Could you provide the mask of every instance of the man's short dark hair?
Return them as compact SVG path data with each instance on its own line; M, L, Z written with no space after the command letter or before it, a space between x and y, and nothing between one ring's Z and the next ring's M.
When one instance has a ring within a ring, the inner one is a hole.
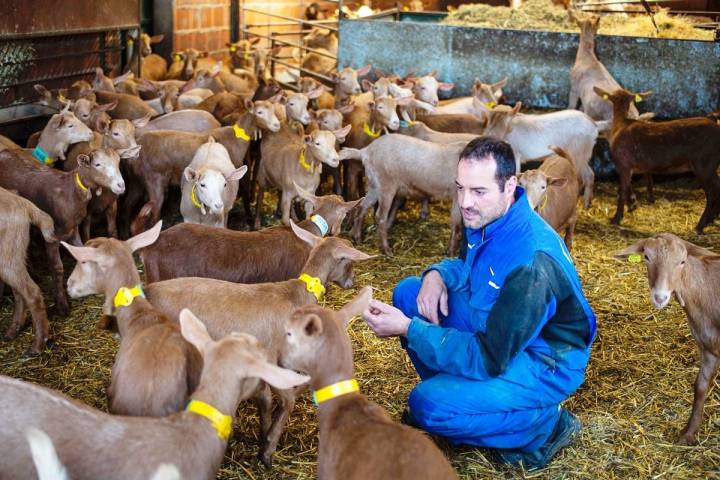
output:
M509 143L490 136L479 137L471 141L463 150L460 155L459 160L474 161L482 161L491 158L495 160L496 166L495 179L499 187L500 191L504 191L506 181L516 174L516 163L513 151Z

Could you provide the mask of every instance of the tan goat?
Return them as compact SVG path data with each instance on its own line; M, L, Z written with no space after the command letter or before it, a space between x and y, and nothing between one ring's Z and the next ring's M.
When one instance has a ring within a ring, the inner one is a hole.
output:
M371 297L371 287L365 287L354 299L337 312L315 305L307 305L294 310L286 327L285 341L280 358L281 365L308 373L318 406L319 429L318 466L318 479L336 479L351 480L380 479L407 480L430 479L436 480L457 478L454 471L443 454L426 435L416 429L393 422L385 410L359 393L354 375L352 346L346 330L350 320L368 308ZM327 394L328 387L350 385L345 394Z
M107 391L109 399L109 411L116 414L139 416L164 416L181 410L198 384L202 367L202 359L196 349L184 340L177 324L157 311L144 297L140 278L131 253L150 244L158 238L161 226L160 221L155 227L123 242L115 239L99 238L90 240L85 247L75 247L61 242L78 261L68 281L68 293L73 298L102 293L106 296L103 311L107 315L114 311L121 339L120 347L113 366L111 384Z
M681 239L671 233L661 233L654 237L640 240L614 256L637 263L645 261L650 289L650 301L655 308L660 309L666 307L674 295L686 314L692 335L700 351L701 365L695 382L692 412L677 441L680 444L696 444L696 435L702 423L703 410L707 395L720 364L720 303L716 294L720 289L720 255Z
M574 230L577 220L577 200L579 193L579 187L573 159L561 147L549 146L555 154L544 160L539 168L523 172L519 178L520 185L525 189L530 206L554 229L560 233L564 228L565 234L565 243L568 250L572 250L572 242Z
M324 293L326 287L331 281L345 288L350 288L355 281L351 262L369 259L369 255L352 248L349 241L335 237L319 238L291 223L294 233L313 247L303 269L303 274L298 278L276 283L241 284L212 279L187 277L152 283L146 289L147 297L154 306L171 318L177 318L181 309L186 308L204 312L204 319L212 338L221 338L232 331L253 334L268 353L268 360L276 362L285 337L285 325L290 311L297 306L317 303ZM272 416L272 397L269 390L265 387L259 391L258 406L260 410L261 428L260 436L262 447L260 458L266 465L270 465L285 423L294 407L297 391L273 389L281 405Z
M232 431L233 418L240 402L257 389L259 379L281 389L289 389L307 382L310 378L278 367L267 361L265 353L251 335L234 333L217 341L210 339L202 322L186 310L180 320L182 334L203 356L204 365L200 384L186 410L161 418L144 418L109 415L48 388L0 375L0 414L4 420L0 424L0 436L5 442L5 449L0 459L0 478L31 479L37 475L25 433L30 428L42 429L54 443L60 460L73 480L122 480L151 478L161 464L175 465L183 479L204 480L215 479Z
M12 322L5 334L5 338L14 339L25 325L27 309L31 312L34 336L31 353L40 354L44 348L49 335L49 328L46 310L41 290L28 274L25 263L30 236L29 227L33 225L40 229L47 243L57 243L54 234L54 224L52 218L28 200L0 187L0 294L2 290L2 282L6 283L11 287L15 301Z

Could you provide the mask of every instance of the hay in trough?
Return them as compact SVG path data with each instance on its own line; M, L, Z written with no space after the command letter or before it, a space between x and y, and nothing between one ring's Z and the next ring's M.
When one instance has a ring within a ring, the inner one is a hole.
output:
M540 30L560 32L579 32L576 23L569 18L566 10L562 7L554 4L549 0L527 0L517 9L503 6L495 7L484 4L469 4L461 5L441 22L449 25L526 30ZM656 32L651 20L645 13L630 15L621 13L605 15L600 23L599 34L610 35L699 40L712 41L714 37L713 31L695 28L692 18L682 15L670 15L667 9L661 9L653 15L660 31Z
M698 446L680 447L672 443L690 414L693 382L698 370L698 354L682 311L674 301L661 312L651 307L644 265L615 261L612 254L638 239L666 230L698 244L720 252L720 227L711 225L701 238L691 233L705 204L702 191L691 188L691 180L683 179L667 183L656 183L656 205L645 204L644 188L637 188L639 208L626 216L621 227L608 225L615 208L616 184L599 183L591 210L580 210L573 254L586 293L598 318L598 333L585 383L567 404L584 422L583 434L542 472L528 473L491 463L486 450L471 448L452 449L439 442L462 478L535 478L550 479L581 478L706 478L720 471L720 390L714 389L708 398ZM0 373L47 385L99 408L106 409L105 391L118 342L109 334L94 329L103 299L95 297L72 302L71 316L67 320L50 319L56 341L41 359L22 356L32 339L29 330L13 341L0 343ZM254 406L242 404L218 479L314 479L318 441L316 410L307 393L300 398L280 442L273 469L266 470L256 458L258 421ZM447 204L432 204L430 219L419 221L417 205L411 202L411 208L401 212L391 235L395 257L380 257L356 266L357 284L351 291L330 287L325 305L338 309L364 285L376 286L376 297L389 302L393 286L401 278L421 272L426 265L443 257L449 236ZM355 352L355 364L362 391L398 419L417 377L396 339L377 339L361 320L355 320L349 328ZM378 254L374 227L370 226L361 250ZM0 309L0 328L6 328L11 316L10 298L5 297ZM42 291L50 292L47 276L43 274ZM266 212L274 208L274 198L267 200Z

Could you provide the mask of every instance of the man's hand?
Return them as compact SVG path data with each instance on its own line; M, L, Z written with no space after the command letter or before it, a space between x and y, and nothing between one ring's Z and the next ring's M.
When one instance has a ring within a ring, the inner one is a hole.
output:
M370 303L368 307L363 313L363 318L378 337L384 337L406 335L411 320L407 317L398 309L392 306L373 299Z
M422 315L433 323L439 325L440 321L438 313L438 308L443 315L448 316L448 296L447 289L439 273L436 270L432 270L424 276L421 288L416 299L418 309L421 315Z

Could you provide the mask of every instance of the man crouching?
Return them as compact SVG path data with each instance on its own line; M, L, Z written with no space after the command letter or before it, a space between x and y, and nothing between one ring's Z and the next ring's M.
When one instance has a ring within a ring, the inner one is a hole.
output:
M465 444L495 449L501 463L521 463L529 470L544 468L581 428L581 423L561 404L582 384L597 326L594 315L582 291L580 280L563 241L549 225L531 209L523 189L517 185L515 159L509 143L485 136L471 141L460 155L457 171L457 198L466 230L467 246L465 259L446 259L429 267L422 276L403 279L393 291L393 306L374 300L363 316L377 336L399 336L422 381L411 391L403 420L458 445Z

